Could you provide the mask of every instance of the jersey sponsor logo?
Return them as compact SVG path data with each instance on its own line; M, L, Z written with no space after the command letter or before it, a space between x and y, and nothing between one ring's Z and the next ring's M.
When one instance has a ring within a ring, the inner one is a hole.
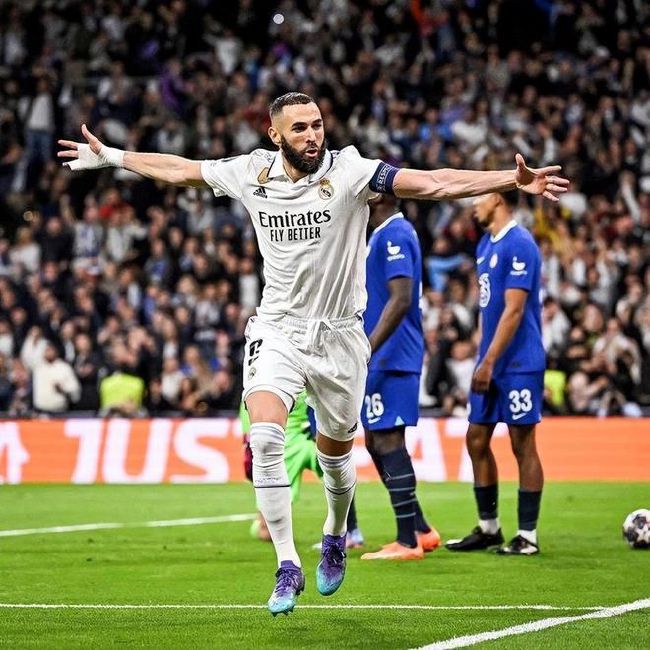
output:
M489 263L489 267L491 268L495 268L498 262L498 257L497 253L494 253L491 257Z
M329 179L321 179L318 192L320 198L324 200L328 200L332 198L334 194L334 189Z
M388 254L387 259L389 261L393 261L405 258L405 255L401 253L401 247L398 245L393 245L390 239L387 243L387 250Z
M267 194L264 188L260 186L253 193L253 195L259 197L267 199Z
M481 308L485 308L489 303L491 297L491 293L490 282L488 273L482 273L478 279L480 292L479 297L479 304Z
M319 239L321 238L321 225L329 222L333 218L329 209L320 211L314 211L310 210L305 213L291 213L287 211L283 214L270 214L263 211L258 211L259 222L261 227L269 230L269 237L272 242L284 242Z
M527 273L526 266L526 262L519 262L516 256L512 259L512 266L511 275L526 275Z
M517 271L521 271L525 269L527 263L523 262L519 262L517 257L516 256L513 258L512 265L513 269Z

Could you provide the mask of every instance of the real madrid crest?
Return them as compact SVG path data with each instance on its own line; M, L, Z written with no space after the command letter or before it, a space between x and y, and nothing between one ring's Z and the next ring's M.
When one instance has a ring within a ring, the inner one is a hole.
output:
M333 187L329 179L321 179L320 182L320 186L318 191L320 198L324 200L328 200L332 198L334 193Z

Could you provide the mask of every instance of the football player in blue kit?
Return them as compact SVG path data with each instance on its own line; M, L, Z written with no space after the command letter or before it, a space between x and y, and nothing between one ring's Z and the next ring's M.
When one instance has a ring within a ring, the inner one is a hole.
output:
M480 291L479 299L481 337L478 362L473 376L469 400L470 412L466 441L473 468L475 497L478 509L479 525L463 539L447 541L446 546L451 551L470 551L497 547L500 554L532 555L538 553L537 527L543 484L543 468L536 448L535 429L541 418L545 353L542 342L540 293L541 271L541 254L531 234L513 220L511 209L517 193L492 193L476 199L474 203L477 222L487 231L477 246L477 272ZM513 451L519 468L518 531L516 536L505 546L498 518L498 478L496 462L490 447L491 438L497 422L507 423Z
M361 416L366 438L366 446L381 478L389 493L397 524L397 539L376 552L363 554L361 560L422 560L425 551L432 551L440 544L440 536L425 520L416 495L416 480L412 462L405 444L405 427L417 425L419 388L424 350L420 305L422 260L418 238L414 228L401 212L396 212L395 197L385 195L373 207L369 224L375 228L368 242L366 265L367 308L364 317L364 328L369 338L372 352Z

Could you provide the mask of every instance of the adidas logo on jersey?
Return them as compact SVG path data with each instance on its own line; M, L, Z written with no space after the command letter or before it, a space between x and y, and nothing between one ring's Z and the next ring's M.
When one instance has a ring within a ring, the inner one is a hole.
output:
M265 187L258 187L253 193L254 196L256 196L267 199L267 194L264 188Z

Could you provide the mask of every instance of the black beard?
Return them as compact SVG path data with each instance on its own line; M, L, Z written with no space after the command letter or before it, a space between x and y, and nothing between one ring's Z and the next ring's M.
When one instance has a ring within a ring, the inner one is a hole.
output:
M327 142L325 139L320 147L318 157L312 160L304 156L296 149L291 146L283 136L281 136L281 150L288 163L294 168L303 173L308 174L313 174L320 168L327 148Z

